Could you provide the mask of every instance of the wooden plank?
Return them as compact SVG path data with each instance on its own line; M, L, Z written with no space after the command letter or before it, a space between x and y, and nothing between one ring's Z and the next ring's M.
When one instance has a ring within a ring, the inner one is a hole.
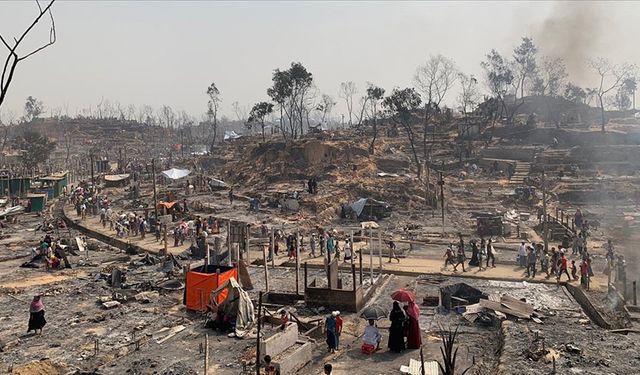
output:
M528 315L516 310L513 310L497 302L481 299L479 303L482 307L501 312L505 314L511 315L519 318L528 319L531 317Z
M523 302L512 297L507 295L503 295L500 302L505 306L513 310L516 310L529 315L533 314L535 308L530 304Z

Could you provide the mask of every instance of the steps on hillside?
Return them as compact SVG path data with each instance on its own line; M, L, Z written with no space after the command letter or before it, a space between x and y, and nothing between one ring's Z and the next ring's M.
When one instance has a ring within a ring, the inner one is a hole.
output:
M531 163L529 162L516 161L515 172L511 177L510 182L511 185L523 185L525 180L529 175L531 167Z

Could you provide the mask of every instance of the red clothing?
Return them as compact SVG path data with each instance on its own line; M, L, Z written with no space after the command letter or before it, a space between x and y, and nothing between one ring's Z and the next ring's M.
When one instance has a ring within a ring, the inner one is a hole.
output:
M588 264L586 262L582 262L580 265L580 269L581 275L587 275L588 273Z
M409 318L407 337L407 349L418 349L422 346L421 332L418 321L410 315Z
M562 270L566 270L567 268L568 261L566 257L566 256L563 255L561 259L562 265Z
M341 333L343 325L343 320L339 315L337 316L336 317L336 331L338 334Z
M408 313L408 318L409 322L407 328L407 349L418 349L422 346L421 331L419 325L420 310L418 306L413 302L409 302L407 311Z

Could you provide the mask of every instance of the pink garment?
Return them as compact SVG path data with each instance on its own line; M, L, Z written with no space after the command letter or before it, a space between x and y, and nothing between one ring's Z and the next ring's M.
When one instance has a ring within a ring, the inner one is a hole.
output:
M35 313L44 310L44 305L41 297L36 300L32 301L30 307L30 312Z
M412 317L418 321L419 321L420 311L419 307L413 302L409 302L408 305L408 314Z

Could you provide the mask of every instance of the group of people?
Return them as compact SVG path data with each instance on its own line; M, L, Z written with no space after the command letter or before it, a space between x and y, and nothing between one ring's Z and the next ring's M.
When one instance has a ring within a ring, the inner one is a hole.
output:
M334 311L325 318L325 325L326 341L329 353L333 353L337 350L339 350L340 337L342 332L343 326L343 320L340 315L340 311Z
M492 239L485 240L482 236L479 245L476 239L471 240L469 244L471 248L471 257L468 263L468 266L473 267L479 267L479 270L482 270L485 263L484 268L488 268L491 261L491 267L495 267L496 256L496 251L492 244ZM461 266L463 272L466 272L465 265L465 261L468 260L466 251L465 244L462 234L459 234L459 242L448 246L444 255L445 260L443 269L447 269L449 265L453 266L454 272L457 272L457 268Z
M174 248L184 244L185 240L191 239L200 240L205 242L209 234L219 233L220 225L219 221L212 216L205 218L196 215L195 219L191 220L182 219L174 228L172 233L174 240ZM160 229L157 232L157 240L160 240Z
M389 330L388 346L389 350L395 353L399 353L406 349L419 349L422 344L422 338L419 323L420 309L414 302L410 302L402 307L398 301L394 301L392 310L389 316L391 324ZM382 336L376 324L375 320L369 318L368 325L364 331L361 350L366 353L372 353L379 349Z
M589 278L593 276L591 264L592 259L585 247L581 248L579 252L573 252L572 255L580 256L578 267L575 259L569 260L568 255L568 249L561 247L557 249L553 246L549 251L545 250L543 244L533 242L527 246L523 240L519 246L517 256L518 263L521 268L526 268L526 277L535 278L537 271L537 265L539 264L541 272L545 274L547 278L555 277L559 282L565 274L568 281L574 281L581 280L581 285L588 289L589 282Z
M311 233L309 240L309 256L313 258L320 256L331 256L332 259L342 260L346 262L355 259L352 242L349 238L342 240L339 239L336 231L326 230L320 228L315 232ZM274 232L274 237L269 239L269 254L266 261L271 261L273 257L279 255L280 247L279 242L284 240L286 248L286 253L290 260L295 260L301 253L305 252L306 244L304 234L300 233L291 233L287 235L278 230ZM261 226L261 236L269 236L269 231L265 221Z
M62 268L72 268L68 260L67 261L66 253L62 245L58 241L54 241L52 237L48 234L41 239L36 247L31 250L32 259L39 256L44 257L45 261L44 265L47 270L54 270Z

